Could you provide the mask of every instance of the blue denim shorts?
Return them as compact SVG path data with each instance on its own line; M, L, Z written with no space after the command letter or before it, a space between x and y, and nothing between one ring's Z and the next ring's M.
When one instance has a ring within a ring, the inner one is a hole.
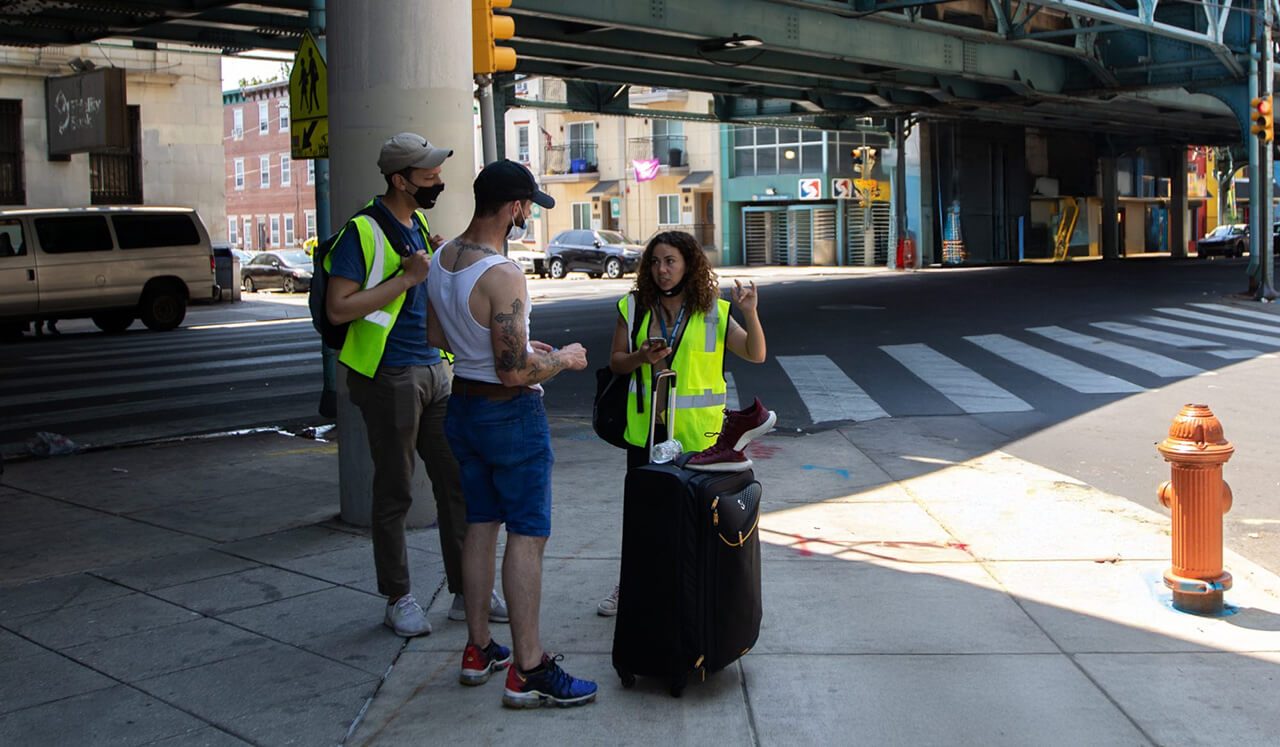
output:
M529 392L508 400L495 401L486 397L455 394L450 397L445 424L446 437L459 464L468 523L505 522L509 531L520 535L545 537L550 535L551 476L554 457L550 442L549 426L540 394Z

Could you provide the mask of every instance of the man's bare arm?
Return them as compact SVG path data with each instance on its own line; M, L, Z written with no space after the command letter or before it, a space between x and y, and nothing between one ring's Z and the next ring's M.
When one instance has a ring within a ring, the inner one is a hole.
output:
M523 275L516 275L514 268L504 268L492 282L491 307L494 311L490 326L491 339L495 358L495 372L503 384L509 386L529 386L545 380L564 370L580 370L586 367L585 349L577 342L558 350L530 351L525 318L527 299Z
M452 352L447 339L442 325L430 300L428 300L427 309L427 340L430 345L446 352Z
M425 252L419 251L406 258L403 262L404 272L370 289L362 290L361 284L348 278L331 275L326 296L326 312L331 322L337 324L353 321L387 305L411 288L423 282L428 274L430 261Z

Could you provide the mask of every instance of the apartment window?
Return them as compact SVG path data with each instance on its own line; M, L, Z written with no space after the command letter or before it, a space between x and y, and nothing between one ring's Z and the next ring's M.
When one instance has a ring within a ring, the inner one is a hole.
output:
M816 130L802 130L794 128L755 128L743 127L734 131L735 176L794 174L819 172L823 170L823 132Z
M270 189L270 160L268 155L262 155L260 158L260 187L264 189Z
M687 166L687 153L683 122L674 120L654 119L652 123L652 133L653 157L659 159L660 165L677 166Z
M244 162L244 158L236 158L234 161L234 186L235 190L243 190L245 185Z
M291 186L291 162L289 153L281 153L279 157L280 159L281 186Z
M244 131L244 114L242 108L235 108L233 111L233 117L232 138L235 140L242 140Z
M275 247L280 247L280 215L270 215L270 246Z
M294 246L295 240L295 215L289 214L284 216L284 240L286 248Z
M288 99L282 99L278 105L279 129L282 132L288 132L290 127L290 104Z
M253 225L251 216L243 216L242 220L243 224L243 248L246 250L253 250L254 246L252 226Z
M139 106L127 106L127 117L129 132L129 145L118 152L106 153L91 153L89 157L90 173L90 204L143 204L140 111Z
M521 125L516 128L517 139L517 160L526 164L530 162L529 141L529 125Z
M315 182L315 159L309 159L306 161L307 165L307 172L306 183L312 186Z
M569 157L571 161L580 160L589 165L596 165L596 147L594 137L594 122L577 122L568 124L568 135Z
M591 204L588 202L580 202L571 204L573 224L573 229L578 230L591 230Z
M238 243L238 235L239 219L233 216L228 218L227 229L228 227L228 243L234 246Z
M680 224L679 206L679 194L663 194L657 196L658 212L658 224L661 226L669 226Z
M267 134L269 131L269 103L266 101L260 101L258 104L259 126L259 134Z
M309 239L317 235L316 226L316 215L314 211L308 210L304 212L305 234L305 239Z
M22 131L22 101L13 99L0 100L0 204L20 205L25 203L25 190L23 164Z

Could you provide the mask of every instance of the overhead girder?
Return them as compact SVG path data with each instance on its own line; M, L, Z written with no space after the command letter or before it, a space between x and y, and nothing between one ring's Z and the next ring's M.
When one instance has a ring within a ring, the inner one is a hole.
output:
M507 11L516 17L517 40L529 40L521 27L529 19L540 18L612 28L658 36L681 37L695 42L726 37L732 33L759 38L766 48L827 60L944 75L955 74L991 83L1028 85L1039 91L1063 92L1076 61L1047 53L1001 45L978 45L935 30L877 23L874 15L864 19L848 18L819 9L757 0L711 0L698 3L676 3L659 0L643 3L630 0L522 0ZM725 12L714 11L718 3Z

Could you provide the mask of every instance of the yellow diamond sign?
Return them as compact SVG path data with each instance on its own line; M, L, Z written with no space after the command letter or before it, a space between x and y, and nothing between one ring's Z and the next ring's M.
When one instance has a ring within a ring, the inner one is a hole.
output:
M328 158L327 85L327 69L324 58L311 34L306 33L294 60L289 80L290 105L291 153L293 159Z

